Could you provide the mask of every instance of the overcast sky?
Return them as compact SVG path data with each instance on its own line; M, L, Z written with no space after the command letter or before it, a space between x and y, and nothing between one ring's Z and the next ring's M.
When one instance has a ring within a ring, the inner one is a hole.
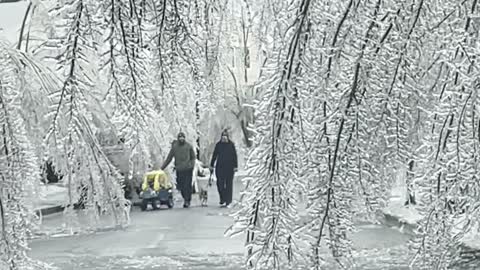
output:
M12 43L16 43L18 39L18 35L19 31L28 3L26 0L21 2L11 3L0 3L0 39L5 39Z

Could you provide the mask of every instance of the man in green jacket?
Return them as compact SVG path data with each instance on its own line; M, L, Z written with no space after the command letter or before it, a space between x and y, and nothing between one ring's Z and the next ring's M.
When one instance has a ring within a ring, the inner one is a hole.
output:
M195 152L193 148L189 143L185 141L185 135L182 131L177 135L177 140L173 142L169 153L166 159L161 168L163 170L169 165L173 158L175 158L175 166L177 178L177 187L181 192L182 196L184 200L183 208L187 208L190 206L192 190L192 181L193 171L195 164L196 159Z

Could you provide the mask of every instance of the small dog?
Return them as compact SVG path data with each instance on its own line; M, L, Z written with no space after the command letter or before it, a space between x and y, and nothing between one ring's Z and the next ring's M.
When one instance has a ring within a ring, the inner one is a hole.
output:
M208 190L205 188L200 188L199 197L199 198L201 202L201 206L205 207L206 205L207 207L208 199Z

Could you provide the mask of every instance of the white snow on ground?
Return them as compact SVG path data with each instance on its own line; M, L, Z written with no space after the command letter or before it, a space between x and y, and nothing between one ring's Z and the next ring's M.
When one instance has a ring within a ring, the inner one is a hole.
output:
M473 249L480 250L480 234L476 231L471 233L470 233L465 236L462 241L466 246L471 248Z
M392 188L391 194L391 198L387 207L383 211L384 213L397 218L400 222L411 225L415 225L420 221L422 217L415 207L416 206L405 206L404 204L406 196L406 188L400 184L398 184ZM44 184L38 186L38 199L35 203L35 209L41 209L61 205L65 203L67 198L67 188L62 186L59 184L42 185ZM480 233L477 229L473 229L468 233L467 233L463 239L464 244L469 247L480 250ZM202 187L206 187L209 176L198 177L198 182L196 184ZM460 231L464 223L460 218L456 227L456 231ZM236 177L246 175L246 171L239 171L236 175ZM177 201L181 200L180 194L176 194ZM215 186L215 179L213 179L212 185Z
M71 255L71 257L60 258L57 256L54 260L64 259L65 262L56 263L57 269L67 269L78 270L82 269L99 270L134 270L138 269L145 270L156 270L160 269L165 270L235 270L243 269L242 264L244 257L240 254L232 254L224 255L212 254L199 256L194 254L169 255L161 254L163 253L160 249L157 254L153 256L135 256L137 257L117 256L109 257L101 259L95 256L91 256Z
M165 266L166 265L180 267L184 266L184 264L171 258L167 257L158 257L144 256L146 257L134 258L123 258L116 262L121 263L125 265L126 267L130 267L134 269L145 269L145 267L158 267L160 268Z
M391 198L388 205L383 211L384 213L392 216L396 218L401 222L411 225L416 225L422 218L422 216L414 206L404 205L406 196L406 187L398 184L392 188ZM466 246L475 249L480 250L480 233L478 228L473 228L470 232L466 233L462 239L462 243ZM459 219L453 231L458 232L462 231L465 223L464 217Z
M480 235L478 223L477 224L473 224L472 227L469 232L465 233L465 234L462 239L463 244L473 249L475 249L480 250ZM465 230L462 228L464 227L467 221L465 216L461 216L463 217L458 218L454 227L453 230L454 233L459 233Z
M62 205L66 202L68 192L67 188L59 184L50 184L46 185L41 183L37 188L37 197L34 201L34 205L35 209L42 209Z
M409 224L414 225L421 220L422 216L420 214L414 206L404 206L406 196L405 195L405 188L397 186L392 189L392 196L387 207L382 211L385 213L398 218L400 222Z
M239 170L236 174L235 172L235 176L240 176L244 177L249 175L248 174L246 170Z
M395 183L391 190L390 199L387 207L383 211L384 213L392 216L398 218L399 221L410 225L414 225L421 220L422 217L415 207L416 206L404 206L407 196L407 190L404 177L401 176L405 174L405 171L400 171L397 175Z

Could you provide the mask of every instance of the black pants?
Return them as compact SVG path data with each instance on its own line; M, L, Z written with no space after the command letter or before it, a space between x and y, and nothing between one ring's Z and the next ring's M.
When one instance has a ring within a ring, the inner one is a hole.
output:
M189 169L191 170L179 171L177 170L176 174L177 176L177 180L176 178L177 184L177 189L179 189L183 198L185 202L189 202L191 201L192 187L192 181L193 169Z
M233 169L223 168L217 168L215 172L216 173L217 181L217 187L220 198L220 203L224 203L228 204L232 203L233 183L234 174L234 170Z

